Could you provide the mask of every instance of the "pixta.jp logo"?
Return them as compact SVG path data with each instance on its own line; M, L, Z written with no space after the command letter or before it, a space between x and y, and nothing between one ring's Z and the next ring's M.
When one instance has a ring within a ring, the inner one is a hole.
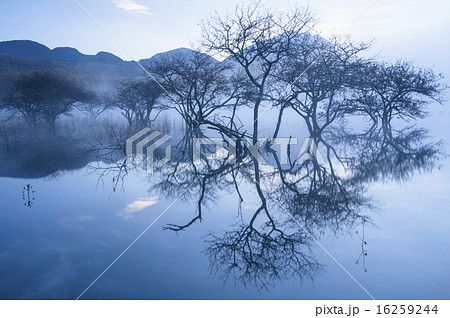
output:
M135 166L136 168L145 170L149 173L153 173L154 166L155 150L171 139L171 136L163 134L158 131L153 131L149 128L144 128L144 129L135 134L126 141L126 148L127 164ZM161 167L165 164L170 161L171 155L171 148L170 144L165 149L165 155L163 159L159 160L156 164L157 168Z
M163 158L155 162L155 150L170 140L172 136L157 131L153 131L148 128L145 128L126 140L126 146L127 164L146 171L151 174L154 172L154 166L160 168L165 164L169 162L171 158L171 146L169 143L165 148L165 153ZM192 138L192 163L197 164L201 163L201 158L208 160L226 159L229 164L235 164L237 156L237 148L238 140L231 138L225 141L223 138ZM247 157L252 157L263 166L268 164L259 151L268 141L271 145L279 145L279 164L286 164L291 163L290 159L290 146L299 144L297 138L284 138L280 137L271 139L261 138L255 143L245 138L239 139L248 151ZM300 164L306 160L313 160L323 165L324 160L316 144L312 138L306 138L293 164L296 165ZM202 155L207 149L209 152ZM213 145L214 151L210 150ZM210 146L205 148L201 146Z

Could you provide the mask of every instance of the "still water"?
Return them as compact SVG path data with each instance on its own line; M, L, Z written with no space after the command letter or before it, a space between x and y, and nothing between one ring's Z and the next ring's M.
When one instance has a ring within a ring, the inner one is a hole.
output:
M75 299L146 229L145 234L115 262L80 299L370 299L369 293L376 299L444 299L450 296L450 236L449 193L450 161L443 155L400 157L390 150L382 151L377 136L366 144L377 145L368 149L357 143L354 158L358 159L350 181L335 163L327 162L328 168L323 171L312 163L297 168L277 167L278 154L267 153L268 165L261 165L251 160L232 166L220 163L196 170L176 147L172 151L172 161L152 175L131 167L125 172L119 170L124 158L119 156L113 161L91 160L83 165L41 175L25 175L3 168L0 180L1 205L0 212L0 299ZM431 117L421 123L430 129L432 141L443 140L438 150L445 154L445 145L450 139L447 128L450 112L436 107ZM379 150L380 161L368 162L363 154Z

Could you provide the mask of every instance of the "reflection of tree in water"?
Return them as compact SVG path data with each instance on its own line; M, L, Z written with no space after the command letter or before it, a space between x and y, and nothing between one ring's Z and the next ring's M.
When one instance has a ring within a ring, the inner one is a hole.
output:
M206 251L210 259L212 272L226 278L232 276L245 284L249 283L261 288L267 288L275 280L280 280L292 277L303 278L311 278L322 268L309 254L310 239L306 234L299 231L288 233L284 227L279 228L273 223L269 222L261 226L254 226L255 214L248 225L241 224L220 235L210 234L206 241L208 246Z
M363 218L362 225L362 230L361 235L357 230L356 233L357 235L361 241L361 252L358 258L355 263L355 264L359 265L361 261L365 272L367 272L366 265L366 256L368 255L366 249L367 241L366 243L365 236L365 225L367 221L364 219Z
M389 135L383 134L383 128L372 126L368 131L361 134L337 133L334 140L337 145L342 146L349 143L357 150L357 156L351 158L353 172L355 173L354 178L362 182L367 181L374 181L386 179L406 179L412 175L415 171L428 171L432 169L440 153L441 142L424 144L424 141L428 139L428 132L423 129L408 127L398 130L389 129Z
M35 197L35 190L33 190L33 188L31 184L27 184L27 185L23 187L22 196L24 203L24 205L30 208L31 208L34 203Z
M313 277L321 268L310 253L312 239L303 229L317 237L327 232L354 231L355 227L371 221L366 214L374 207L366 193L367 184L381 178L404 179L423 169L431 169L439 153L438 144L424 144L424 130L410 128L396 132L390 131L387 137L380 129L375 134L373 127L356 138L344 129L333 129L331 135L318 137L326 142L319 145L324 153L330 154L322 165L312 158L298 164L281 165L277 152L266 146L265 157L275 163L275 169L260 165L255 159L238 158L236 165L229 164L226 159L212 161L203 156L202 164L193 164L181 156L182 160L175 160L163 168L157 182L152 183L151 189L167 197L176 198L191 185L182 198L198 202L196 216L184 224L169 224L164 228L175 231L186 230L195 223L203 220L202 206L228 192L235 193L240 202L247 199L241 195L252 186L259 199L259 207L249 216L240 215L240 220L236 225L220 233L210 233L205 239L213 273L226 277L233 277L245 283L253 284L261 288L269 286L276 279ZM361 260L365 262L366 252L363 245ZM188 152L175 147L175 154ZM332 142L327 140L338 136L337 140Z

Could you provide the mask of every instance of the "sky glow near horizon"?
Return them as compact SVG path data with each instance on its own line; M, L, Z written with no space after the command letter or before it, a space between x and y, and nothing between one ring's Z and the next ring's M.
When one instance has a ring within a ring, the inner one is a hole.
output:
M84 54L95 54L100 51L110 52L126 60L148 58L157 53L181 47L195 47L200 38L200 21L215 11L222 13L232 9L242 1L229 0L207 1L193 0L189 1L159 0L78 0L122 46L131 56L126 53L72 0L57 1L47 0L5 0L0 3L0 41L19 39L26 39L39 42L51 48L66 46L74 47ZM374 1L361 1L351 0L335 1L327 0L295 1L281 0L276 3L276 10L288 10L294 6L307 7L313 12L319 21L315 31L325 37L335 34L340 35L359 17L348 33L354 41L366 41L375 40L370 53L391 59L405 58L414 60L420 65L432 67L445 61L447 53L450 49L450 20L447 15L450 10L450 2L443 0L419 1L394 1L378 0L361 18L360 16ZM448 63L444 63L445 69L449 69Z

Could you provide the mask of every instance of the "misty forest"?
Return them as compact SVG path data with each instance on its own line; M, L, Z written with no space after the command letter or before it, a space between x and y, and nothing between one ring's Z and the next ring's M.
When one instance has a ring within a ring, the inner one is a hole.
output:
M150 209L156 201L164 201L150 218L140 219L135 228L143 229L172 202L176 200L176 211L167 214L151 229L176 242L200 232L195 243L204 259L203 273L232 287L237 283L262 294L288 281L301 284L326 274L328 266L324 266L315 240L325 237L337 238L350 235L360 243L349 248L352 270L369 275L367 228L377 228L372 216L385 213L369 191L374 185L392 182L407 183L418 175L431 173L445 155L441 142L417 122L428 117L430 104L443 106L446 86L442 74L408 60L386 61L371 54L372 42L356 43L346 36L323 37L315 31L316 17L304 8L273 12L258 3L238 6L226 15L215 14L201 21L202 35L191 49L184 48L162 53L141 61L125 61L107 52L87 56L71 48L51 49L32 41L0 42L0 177L22 180L18 192L31 218L43 203L47 184L61 187L63 178L77 178L76 186L60 192L55 214L90 213L90 217L113 218L113 207L99 199L83 199L76 191L105 192L105 202L138 191L146 196L121 212L127 224L137 219L138 204ZM95 261L79 261L78 266L86 271L71 272L68 292L57 285L44 291L12 289L4 298L72 298L85 289L140 231L134 229L129 236L111 235L113 243L90 248ZM153 174L133 164L126 151L126 140L146 128L171 136L170 161L157 165L167 154L164 146L157 149ZM218 145L201 148L200 160L193 161L194 138L215 138L231 155L211 157ZM95 284L83 297L102 298L106 288L96 290ZM80 246L100 239L84 232L77 239ZM77 249L76 256L65 254L62 262L83 257ZM302 148L305 139L314 147ZM114 231L101 226L100 233ZM106 250L106 260L99 251ZM159 294L147 294L157 299Z

